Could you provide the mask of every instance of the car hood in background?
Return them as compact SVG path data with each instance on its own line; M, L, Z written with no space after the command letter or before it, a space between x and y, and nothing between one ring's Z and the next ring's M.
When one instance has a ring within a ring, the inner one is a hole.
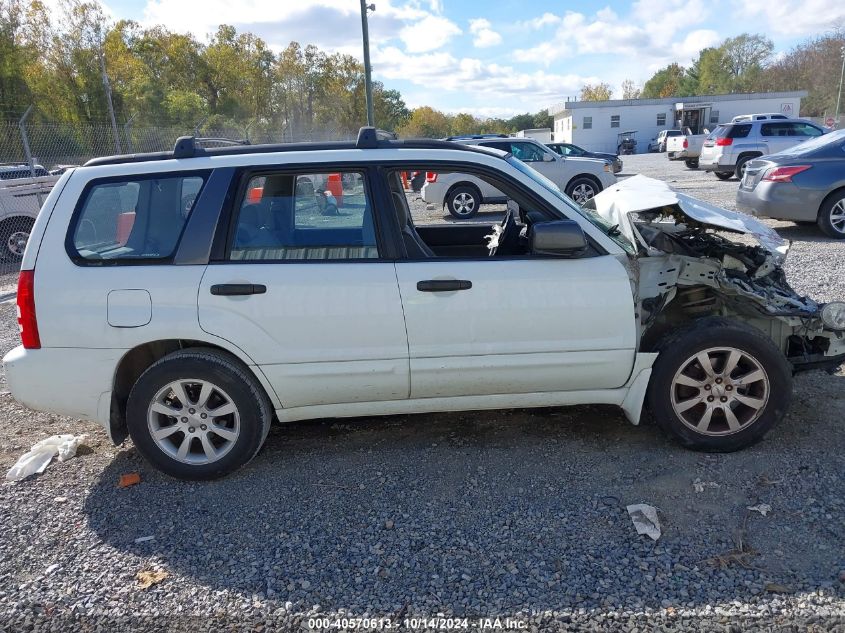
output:
M724 209L674 190L666 182L640 175L636 175L621 181L605 189L590 201L601 216L613 224L617 224L625 236L634 243L644 244L631 220L630 214L673 207L689 219L716 229L751 235L780 263L785 259L789 246L774 230L753 217Z

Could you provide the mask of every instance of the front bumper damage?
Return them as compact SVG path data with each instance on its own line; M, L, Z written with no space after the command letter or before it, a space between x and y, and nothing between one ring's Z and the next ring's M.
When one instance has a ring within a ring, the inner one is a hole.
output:
M598 213L611 222L636 246L640 256L628 262L635 285L640 318L641 342L646 345L664 331L703 316L722 316L737 319L764 331L783 352L796 372L812 369L836 370L845 360L845 332L826 327L821 318L822 304L795 292L787 282L782 266L789 246L774 230L752 217L722 209L674 191L661 181L636 176L595 197L591 202ZM738 239L729 239L726 234L738 235Z

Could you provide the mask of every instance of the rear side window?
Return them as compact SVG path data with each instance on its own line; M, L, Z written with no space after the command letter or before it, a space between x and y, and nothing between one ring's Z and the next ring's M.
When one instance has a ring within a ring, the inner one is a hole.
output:
M145 176L100 182L88 187L86 194L71 226L67 242L69 254L78 263L137 263L143 261L159 262L170 259L174 254L188 218L206 178L204 174Z
M714 131L714 138L729 138L733 139L740 138L747 138L752 128L751 124L737 124L731 125L721 126Z
M376 259L379 255L376 240L372 209L363 173L350 171L330 173L273 173L250 177L238 208L236 221L230 243L229 259L233 261L342 260Z

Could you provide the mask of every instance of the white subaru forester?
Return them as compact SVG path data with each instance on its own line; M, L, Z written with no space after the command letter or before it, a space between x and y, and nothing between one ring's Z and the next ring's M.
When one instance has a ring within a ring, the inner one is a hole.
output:
M692 200L658 182L637 176L610 187L582 209L531 167L503 152L438 141L385 141L364 127L354 143L203 148L190 137L180 139L172 152L96 159L61 176L38 217L22 262L18 298L22 344L4 357L9 388L18 400L31 407L99 421L117 444L129 434L140 452L160 470L180 478L209 479L240 468L258 452L273 420L604 403L619 405L631 422L638 423L645 399L659 425L687 447L731 451L758 441L788 409L793 371L840 365L845 354L845 304L820 305L789 288L781 266L786 247L776 234L757 221ZM419 171L467 173L486 181L508 197L508 213L497 225L449 222L424 227L413 224L401 173ZM752 234L761 242L755 247L725 239L724 231Z

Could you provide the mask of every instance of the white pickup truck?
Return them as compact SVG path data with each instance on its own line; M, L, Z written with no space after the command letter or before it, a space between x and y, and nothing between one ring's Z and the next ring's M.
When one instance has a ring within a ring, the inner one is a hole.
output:
M692 134L688 127L684 135L668 137L666 142L667 152L667 157L671 160L683 160L688 168L693 169L698 168L698 164L699 158L703 144L710 132L706 128L704 134Z

